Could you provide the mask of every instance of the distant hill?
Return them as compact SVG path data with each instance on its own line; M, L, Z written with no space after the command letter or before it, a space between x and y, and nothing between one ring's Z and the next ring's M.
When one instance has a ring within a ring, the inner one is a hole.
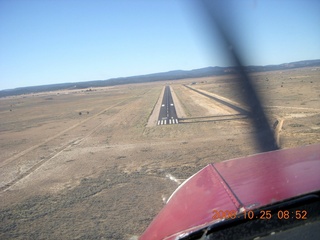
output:
M209 67L191 70L178 70L151 74L128 77L113 78L106 80L98 80L83 82L65 83L36 86L25 87L5 90L0 90L0 97L33 93L48 91L51 91L67 89L83 89L93 87L98 87L109 86L132 83L152 82L156 81L171 80L175 80L189 78L197 78L202 77L224 75L232 73L237 71L237 67L219 67ZM277 65L257 66L246 66L245 69L248 73L290 69L296 68L307 67L320 67L320 59L316 60L307 60L281 64Z

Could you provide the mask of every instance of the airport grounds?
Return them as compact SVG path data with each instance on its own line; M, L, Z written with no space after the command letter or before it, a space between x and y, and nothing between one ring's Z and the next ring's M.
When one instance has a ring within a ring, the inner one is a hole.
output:
M64 90L6 97L0 99L0 149L1 153L0 166L0 239L137 239L164 205L174 190L186 179L208 164L250 155L259 152L254 137L255 133L250 118L191 89L217 96L237 106L245 108L242 98L242 92L237 87L238 76L234 75L210 77L113 86L108 87ZM320 143L320 67L309 67L286 70L255 73L251 76L262 99L264 108L281 149L290 148ZM174 102L179 120L179 124L157 125L161 99L164 87L168 85L172 89Z

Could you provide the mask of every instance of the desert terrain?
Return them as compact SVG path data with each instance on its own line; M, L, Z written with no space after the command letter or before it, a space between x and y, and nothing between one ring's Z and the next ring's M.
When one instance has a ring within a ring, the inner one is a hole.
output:
M244 115L199 93L199 91L220 98L246 110L241 98L241 92L237 87L237 75L222 76L136 84L107 87L38 93L0 98L0 220L0 239L137 239L164 205L174 190L186 179L208 164L257 153L258 149L252 137L253 131L250 119ZM281 149L320 143L320 68L299 68L290 70L256 73L251 75L262 98L264 108L277 136L278 143ZM156 122L158 117L163 90L168 83L171 88L180 124L156 126Z

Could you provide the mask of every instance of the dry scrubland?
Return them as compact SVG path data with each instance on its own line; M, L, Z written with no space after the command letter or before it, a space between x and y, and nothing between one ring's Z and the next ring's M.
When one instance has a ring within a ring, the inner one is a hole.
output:
M157 102L166 82L117 86L106 88L53 92L4 98L0 99L0 148L1 152L0 167L0 239L132 239L141 234L153 218L164 205L164 202L181 182L209 163L252 154L258 152L251 137L252 131L249 120L234 118L235 112L183 86L195 82L191 87L225 97L241 105L240 91L235 89L236 77L231 76L204 78L175 81L170 83L180 104L176 103L183 124L155 126L147 125L150 115L153 122L157 115ZM261 73L253 75L259 89L264 98L264 104L272 123L277 120L282 124L278 129L281 148L287 148L320 142L320 79L320 69L305 68L287 71Z

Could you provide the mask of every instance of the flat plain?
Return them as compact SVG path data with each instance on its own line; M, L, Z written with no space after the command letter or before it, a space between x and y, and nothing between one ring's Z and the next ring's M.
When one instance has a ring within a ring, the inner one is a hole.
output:
M136 239L145 229L162 207L175 189L186 179L208 164L257 153L250 119L192 89L216 96L244 108L241 92L237 87L237 76L233 75L138 84L121 85L112 87L57 91L0 98L0 149L1 153L0 166L0 239ZM320 68L300 68L291 70L256 73L252 75L258 92L262 97L264 108L275 131L281 148L288 148L312 144L320 142ZM170 83L178 116L181 120L179 124L156 126L163 89Z

